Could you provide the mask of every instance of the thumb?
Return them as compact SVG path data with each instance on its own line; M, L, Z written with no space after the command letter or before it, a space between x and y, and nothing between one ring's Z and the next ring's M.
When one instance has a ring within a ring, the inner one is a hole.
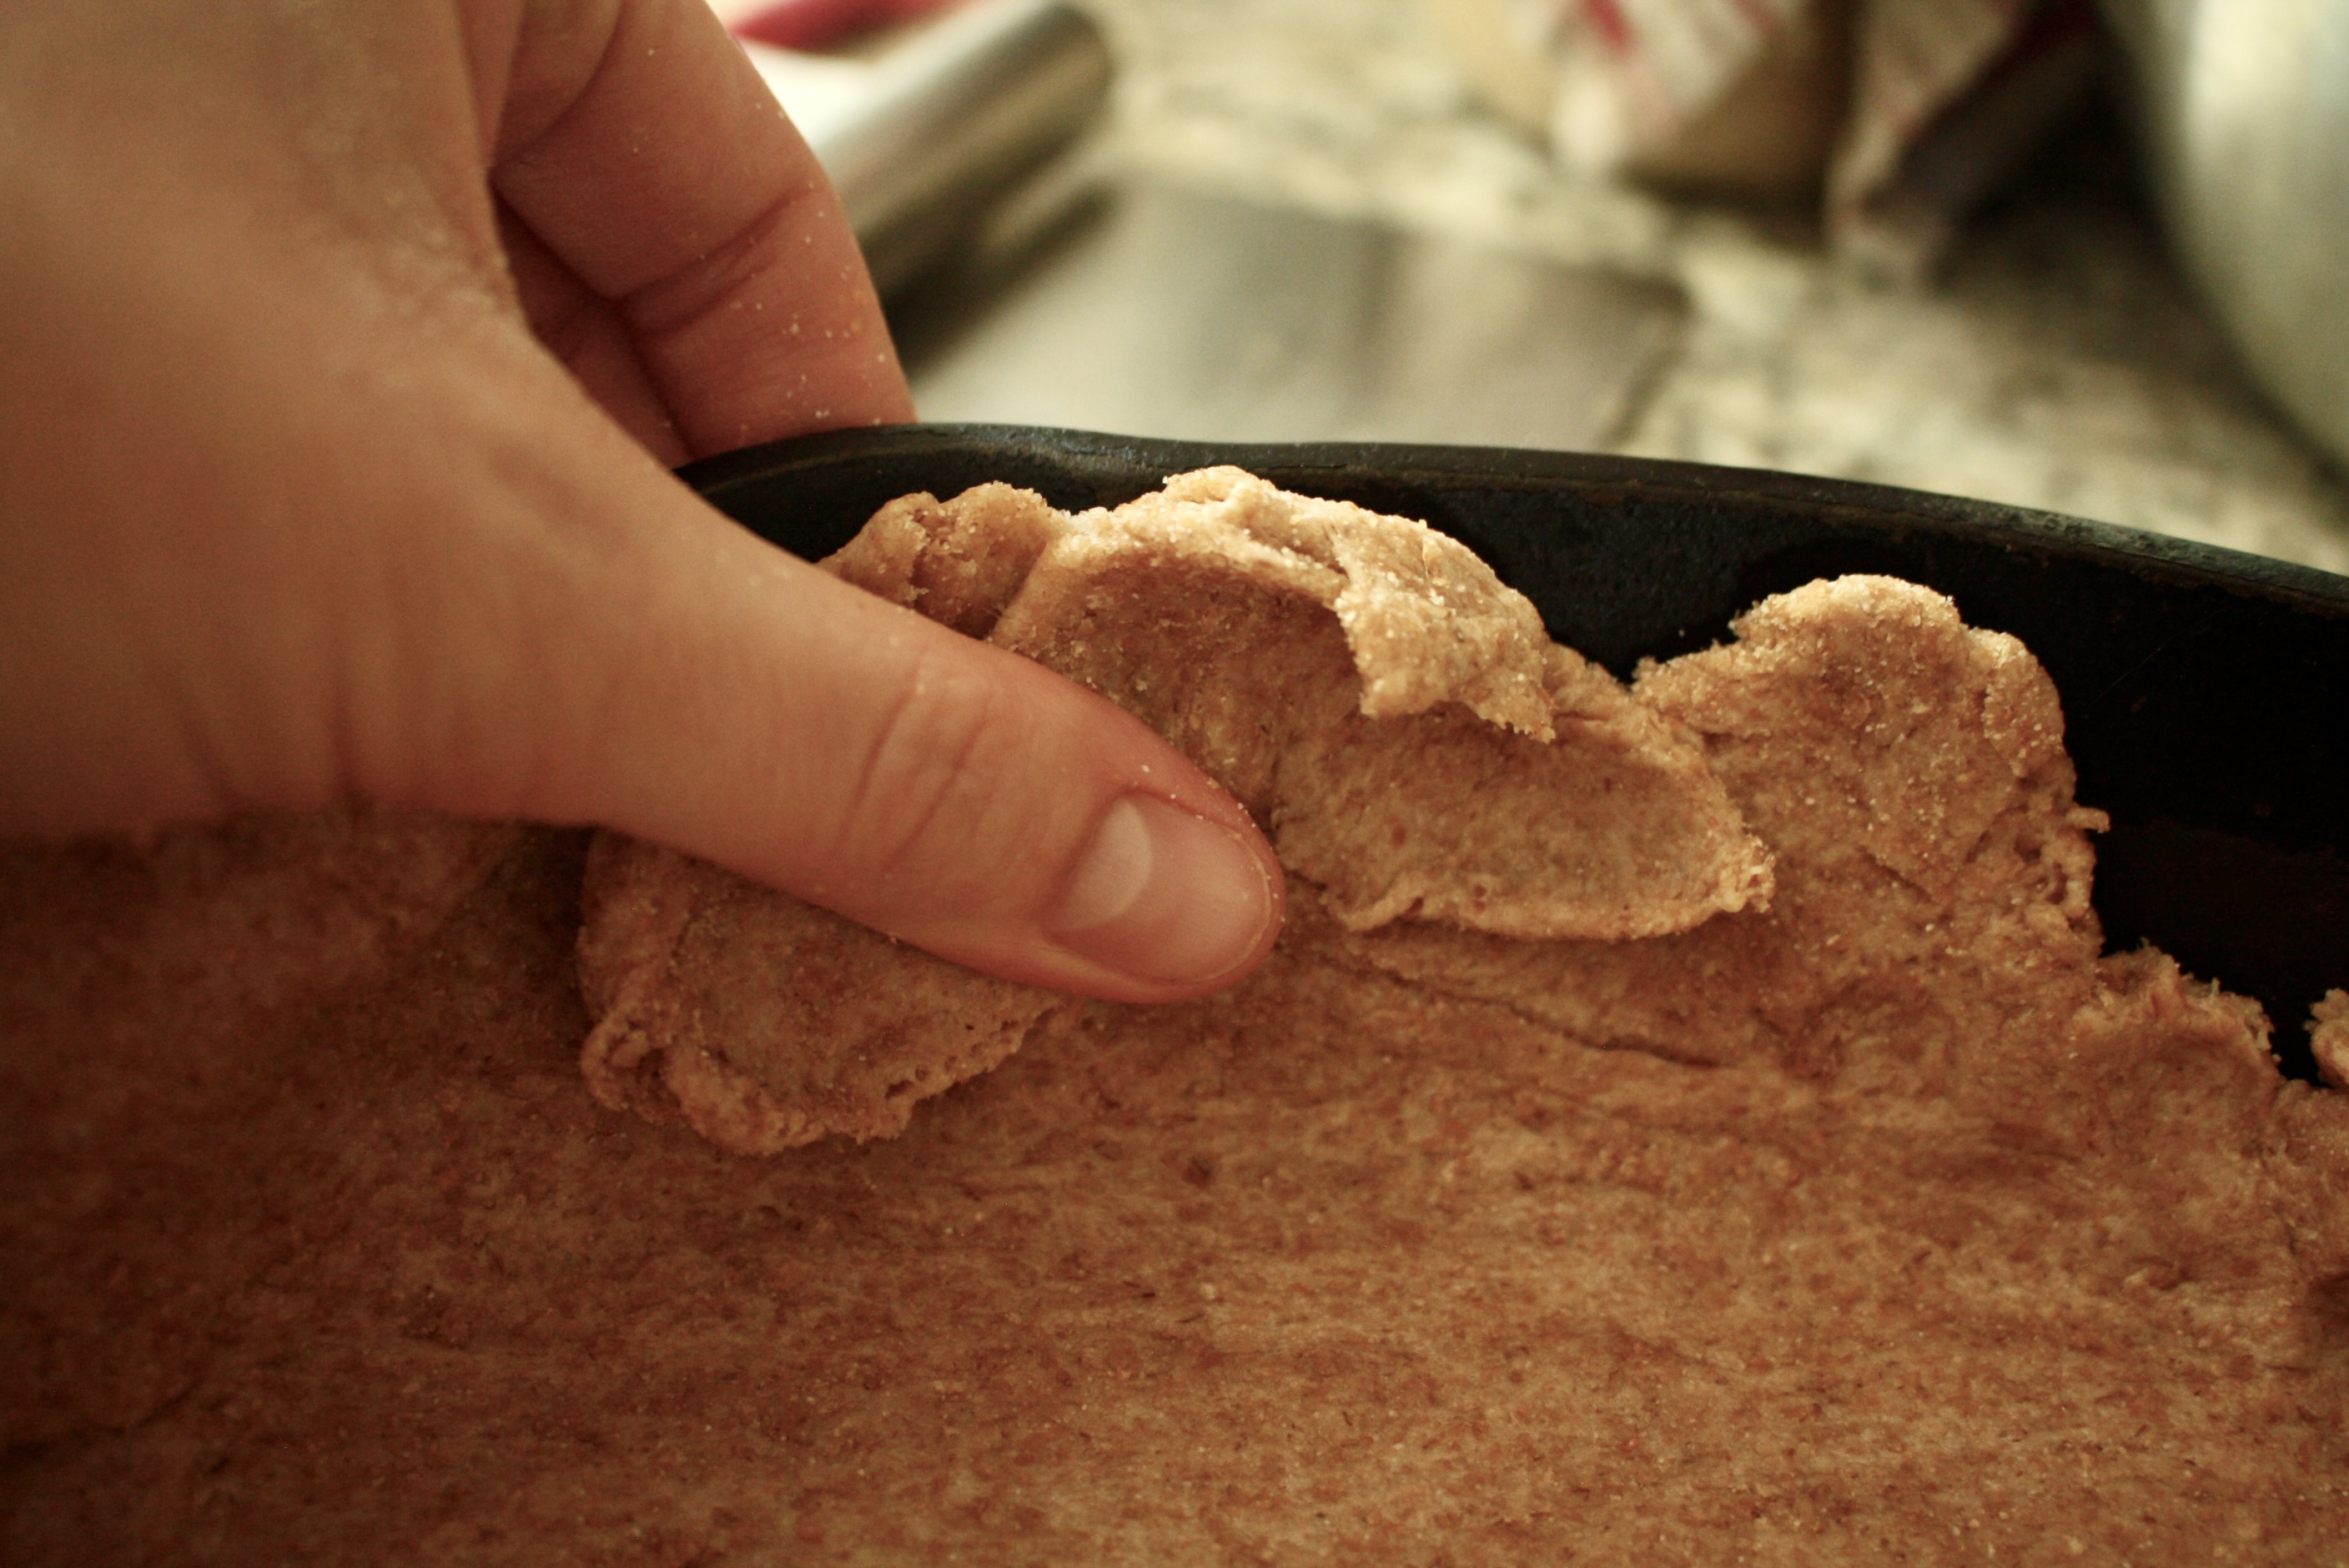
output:
M1281 874L1268 846L1237 803L1145 726L1098 696L1019 656L963 636L849 585L740 530L616 439L597 471L599 494L569 496L567 532L592 503L600 546L508 577L531 586L533 621L495 645L536 651L465 696L421 709L461 713L466 735L498 738L508 764L447 776L440 804L548 820L596 822L690 852L971 967L1032 984L1130 1002L1196 996L1236 980L1263 957L1278 931Z

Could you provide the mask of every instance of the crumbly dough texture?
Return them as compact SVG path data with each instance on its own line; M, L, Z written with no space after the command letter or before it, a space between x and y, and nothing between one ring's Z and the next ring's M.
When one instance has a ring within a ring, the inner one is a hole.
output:
M1937 595L1882 579L1846 579L1767 602L1728 645L1641 672L1632 699L1692 744L1776 869L1772 898L1653 937L1523 940L1423 918L1366 926L1302 876L1282 945L1235 992L1177 1007L1053 1006L999 1067L921 1106L895 1140L830 1139L758 1160L590 1101L577 1081L580 840L532 833L421 949L369 936L343 991L291 1013L216 989L191 1016L167 979L192 951L242 957L251 901L190 879L110 924L116 864L15 861L0 1009L9 1080L0 1250L12 1357L0 1392L0 1558L23 1563L2339 1563L2349 1534L2349 1096L2278 1077L2257 1011L2147 951L2100 957L2087 837L2047 679L2012 639L1969 630ZM615 943L658 935L654 882L604 890ZM2318 1009L2318 1056L2337 1075L2347 995ZM930 579L985 605L1000 585L945 570ZM437 873L403 907L437 909L466 878ZM405 865L379 842L364 861L396 885Z
M1031 493L988 484L942 504L926 494L891 503L827 566L848 581L1081 680L1137 714L1197 759L1266 825L1285 866L1319 887L1325 909L1355 931L1408 919L1526 938L1655 936L1769 901L1771 856L1746 830L1693 735L1545 634L1534 608L1464 547L1421 523L1287 492L1228 467L1186 474L1126 506L1066 518ZM836 1132L868 1138L901 1130L916 1103L1004 1060L1061 999L963 972L688 857L607 836L591 859L581 972L596 1023L582 1067L604 1103L684 1120L728 1149L767 1153Z
M2322 1080L2335 1089L2349 1090L2349 991L2333 989L2313 1008L2307 1027L2312 1038L2313 1052Z
M963 969L686 856L604 833L587 855L580 953L582 992L597 1023L582 1048L582 1068L598 1100L660 1120L680 1118L711 1142L742 1153L771 1153L833 1134L871 1139L901 1132L916 1101L994 1067L1015 1050L1035 1022L1066 999Z

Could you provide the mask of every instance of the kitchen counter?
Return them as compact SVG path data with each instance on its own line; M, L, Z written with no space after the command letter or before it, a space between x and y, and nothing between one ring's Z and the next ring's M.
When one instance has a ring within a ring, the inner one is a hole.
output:
M2171 268L2109 123L2071 130L1970 227L1935 284L1910 289L1868 282L1831 263L1803 223L1683 204L1560 174L1537 146L1476 106L1420 0L1095 0L1117 46L1123 71L1111 156L1128 170L1189 186L1329 214L1379 220L1676 287L1688 303L1678 342L1599 444L1624 452L1847 477L2042 507L2349 572L2349 490L2252 387Z
M1970 225L1934 283L1913 288L1872 282L1831 261L1807 220L1680 202L1559 172L1538 145L1479 107L1437 32L1429 0L1080 0L1106 26L1120 62L1112 122L1094 155L1120 179L1322 217L1375 221L1439 242L1567 265L1591 281L1547 317L1555 414L1527 433L1453 435L1439 422L1428 438L1507 439L1859 479L2084 515L2349 573L2349 488L2259 395L2169 263L2110 113L2085 116ZM933 417L1092 423L1152 434L1237 438L1222 428L1191 428L1144 396L1100 396L1101 383L1141 380L1129 365L1081 365L1102 328L1050 284L1014 303L1013 346L925 373L919 333L908 346L924 408ZM1258 377L1220 405L1256 431L1289 387ZM1289 332L1318 354L1369 293L1359 290ZM1097 385L1085 399L1023 397L1077 364ZM1092 290L1153 287L1151 270L1127 257L1123 283L1097 268ZM1292 382L1319 397L1354 369L1328 364ZM1582 377L1556 366L1561 332L1575 344ZM1316 434L1392 435L1357 421ZM740 15L761 0L713 0L723 14ZM1318 258L1292 267L1312 291ZM1335 255L1348 248L1327 233L1315 242Z

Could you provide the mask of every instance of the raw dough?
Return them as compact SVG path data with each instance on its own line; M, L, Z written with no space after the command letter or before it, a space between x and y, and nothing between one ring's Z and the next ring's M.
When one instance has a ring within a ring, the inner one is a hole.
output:
M1266 824L1286 866L1318 887L1324 909L1354 931L1408 918L1524 938L1659 936L1769 900L1771 857L1745 829L1692 735L1544 634L1535 610L1464 547L1420 523L1283 491L1231 468L1186 474L1126 506L1066 519L1030 493L986 485L943 505L926 494L890 504L828 565L848 581L1038 660L1101 691L1174 739ZM591 856L581 975L596 1023L582 1057L597 1098L655 1117L679 1114L706 1137L741 1152L771 1152L829 1134L888 1135L903 1128L916 1102L999 1063L1062 999L964 972L688 857L606 835Z
M0 1245L10 1380L0 1386L0 1560L28 1563L2338 1563L2349 1531L2349 1095L2278 1077L2257 1011L2147 952L2100 957L2087 837L2047 679L2012 639L1968 630L1935 594L1863 578L1817 585L1759 606L1728 645L1640 674L1638 722L1686 741L1776 865L1772 896L1655 936L1520 939L1434 919L1363 920L1378 901L1295 879L1289 931L1261 973L1227 995L1166 1009L1051 1004L995 1068L919 1107L894 1140L833 1138L754 1160L595 1104L578 1089L577 840L533 832L431 941L387 978L300 1018L280 1012L240 1050L234 1007L85 1032L79 1021L198 948L105 941L18 898L0 997L9 1076ZM249 905L216 880L164 877L149 931L242 930ZM991 617L1009 580L923 553L898 581ZM106 904L134 858L29 878L52 905ZM616 953L671 918L616 883L604 893ZM778 954L808 929L722 894L698 906L720 924L748 911ZM819 935L817 969L854 1000L878 983ZM373 929L303 880L305 920L329 933ZM926 959L878 942L864 955L922 986ZM1537 685L1495 680L1488 695L1537 718ZM786 1044L753 1081L802 1094ZM2319 1057L2338 1068L2339 995L2318 1028ZM621 977L692 972L614 956Z

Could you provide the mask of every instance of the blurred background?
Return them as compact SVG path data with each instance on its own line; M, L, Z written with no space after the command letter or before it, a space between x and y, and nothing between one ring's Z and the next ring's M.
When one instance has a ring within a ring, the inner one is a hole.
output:
M714 0L835 178L882 284L923 416L1232 441L1381 439L1599 449L1868 480L2069 512L2349 572L2349 0Z

